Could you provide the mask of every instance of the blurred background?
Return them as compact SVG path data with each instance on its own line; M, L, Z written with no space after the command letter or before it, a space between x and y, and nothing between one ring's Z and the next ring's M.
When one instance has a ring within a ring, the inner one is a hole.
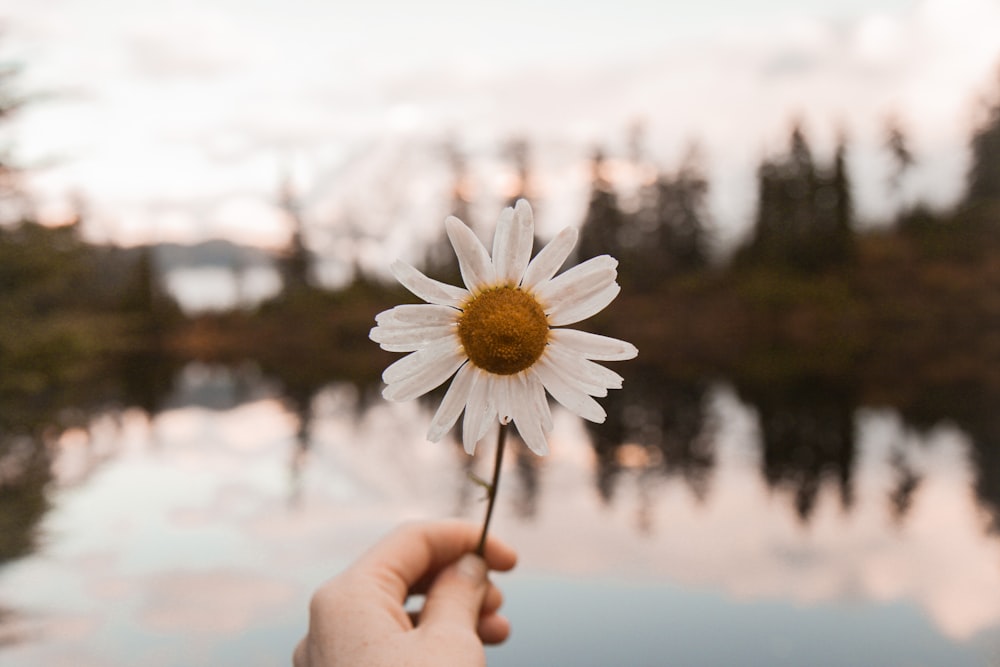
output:
M468 458L452 435L436 445L423 439L440 394L400 405L382 401L380 373L394 359L366 338L376 312L413 298L391 282L387 266L400 257L449 282L460 279L441 222L455 213L488 239L500 208L526 196L535 208L538 243L570 225L582 230L576 260L607 253L619 258L622 296L585 326L636 343L639 358L616 365L625 387L603 400L609 420L596 426L557 409L550 456L538 459L513 439L493 528L522 553L518 571L500 577L515 635L487 653L491 665L1000 665L1000 4L997 0L673 2L405 2L0 0L0 665L287 665L314 589L402 519L459 516L479 520L486 507L468 472L488 473L492 439Z

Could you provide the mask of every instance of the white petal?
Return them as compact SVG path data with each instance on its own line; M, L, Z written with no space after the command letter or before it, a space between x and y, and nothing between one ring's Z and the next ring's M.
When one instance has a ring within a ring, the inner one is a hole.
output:
M607 255L589 259L583 263L573 267L548 282L540 284L535 288L535 295L549 307L561 304L604 289L607 285L613 283L617 277L617 260Z
M452 375L466 360L465 355L457 351L452 354L438 358L420 367L418 371L388 385L383 392L383 397L392 401L403 401L410 400L424 394L440 385Z
M536 454L541 456L548 453L548 445L545 433L546 429L543 421L542 412L536 404L537 397L530 386L530 378L534 378L540 390L542 385L535 375L518 374L515 389L512 396L513 404L514 422L522 439L529 448ZM541 400L547 409L547 402L542 389Z
M577 242L578 232L575 228L565 228L545 246L539 252L530 262L524 274L522 285L525 289L531 289L553 277L566 260Z
M491 429L498 417L497 402L497 380L500 376L481 371L484 376L484 380L487 384L486 401L486 411L478 432L476 435L476 442L481 441Z
M449 358L457 354L463 354L460 347L455 341L442 341L442 342L412 353L394 362L383 371L382 378L386 384L391 384L404 379L422 370L424 366L434 363L440 359Z
M543 357L533 368L541 380L545 388L553 397L557 401L565 407L583 418L596 423L603 423L606 418L606 412L595 400L585 393L565 380Z
M471 297L470 293L462 288L446 284L428 277L415 268L398 259L390 267L393 274L402 285L412 293L428 303L448 306L459 307Z
M561 326L578 322L588 318L601 311L615 299L620 291L620 287L617 283L613 283L604 289L574 303L562 305L549 314L548 318L550 326Z
M498 224L494 241L493 258L497 282L516 285L520 283L530 258L534 237L533 213L527 200L519 199L514 209L505 209Z
M556 373L567 383L590 396L603 397L607 396L608 391L605 385L595 380L587 374L580 371L565 359L561 359L549 348L543 358L538 363L544 362L552 371ZM578 358L575 360L582 363L586 360Z
M454 324L443 326L421 327L403 327L379 326L372 329L369 336L372 341L379 343L382 349L393 352L410 352L422 349L455 337L457 330Z
M473 231L460 220L453 216L449 216L445 222L446 230L458 258L463 279L468 289L475 293L495 284L495 271L491 260L485 248Z
M440 441L444 434L453 427L469 399L470 391L476 379L476 375L471 364L467 363L460 368L447 391L431 422L427 436L428 441L436 442Z
M491 382L492 386L490 392L500 423L505 424L509 422L512 417L512 395L514 388L512 385L515 380L515 376L507 376L491 375Z
M488 398L489 384L489 378L487 374L478 369L473 368L471 372L474 378L470 389L463 422L463 443L465 451L470 455L474 454L476 445L481 436L484 423L488 424L492 418L492 413Z
M420 327L444 325L456 323L461 311L450 306L426 304L403 304L378 314L375 318L376 323L380 326L407 327Z
M506 207L501 212L497 220L495 228L492 253L491 254L497 279L503 281L503 273L500 269L500 259L504 254L510 242L510 235L512 231L514 216L514 207Z
M543 430L547 432L553 430L553 422L547 396L542 382L535 371L529 369L525 374L526 385L532 408L535 412L539 419Z
M582 356L587 359L606 361L617 361L631 359L637 357L637 348L630 343L617 339L577 330L569 329L552 329L549 333L551 343L557 344Z
M532 452L539 456L544 456L548 454L549 450L547 439L545 435L537 421L522 419L514 422L522 439Z
M575 380L583 387L592 387L601 389L597 393L587 390L592 396L607 396L607 389L620 389L624 379L615 372L605 367L583 358L556 345L550 345L546 351L546 355L549 359L567 379Z

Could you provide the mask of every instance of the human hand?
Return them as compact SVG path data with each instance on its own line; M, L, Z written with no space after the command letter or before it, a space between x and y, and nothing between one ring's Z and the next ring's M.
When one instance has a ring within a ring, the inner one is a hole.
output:
M497 613L502 603L502 593L487 578L487 570L507 571L514 567L517 553L498 539L488 537L483 558L474 554L481 527L461 520L406 524L396 529L342 573L322 586L311 600L309 631L294 652L294 667L439 667L443 665L458 667L486 666L484 644L502 643L511 634L508 620ZM422 609L414 615L403 608L408 595L427 595Z

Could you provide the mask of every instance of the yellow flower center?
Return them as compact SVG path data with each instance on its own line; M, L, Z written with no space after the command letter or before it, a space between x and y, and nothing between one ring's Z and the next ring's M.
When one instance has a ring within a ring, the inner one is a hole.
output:
M466 304L458 323L458 335L469 359L479 368L498 375L510 375L529 368L540 358L546 345L549 329L547 319L541 306L530 294L516 287L503 286L485 291L471 298Z

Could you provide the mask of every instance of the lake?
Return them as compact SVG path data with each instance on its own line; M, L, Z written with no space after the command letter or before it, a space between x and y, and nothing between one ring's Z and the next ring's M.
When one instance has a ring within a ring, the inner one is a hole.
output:
M536 458L514 437L510 444L492 530L519 550L519 566L498 577L514 632L507 644L487 651L491 666L725 665L758 666L1000 666L999 421L988 407L922 420L886 407L861 406L837 387L746 388L720 378L694 383L643 374L641 366L622 364L626 387L606 399L609 421L598 428L556 408L550 456ZM308 599L315 588L402 520L458 516L480 520L486 505L468 472L488 475L493 445L488 436L472 460L452 437L434 445L423 438L435 405L433 400L390 405L378 397L378 388L333 380L313 394L292 396L257 367L188 363L172 372L156 401L127 401L71 414L46 435L46 448L28 437L5 434L0 455L0 522L5 532L0 570L0 665L22 666L289 665L292 648L305 630Z

